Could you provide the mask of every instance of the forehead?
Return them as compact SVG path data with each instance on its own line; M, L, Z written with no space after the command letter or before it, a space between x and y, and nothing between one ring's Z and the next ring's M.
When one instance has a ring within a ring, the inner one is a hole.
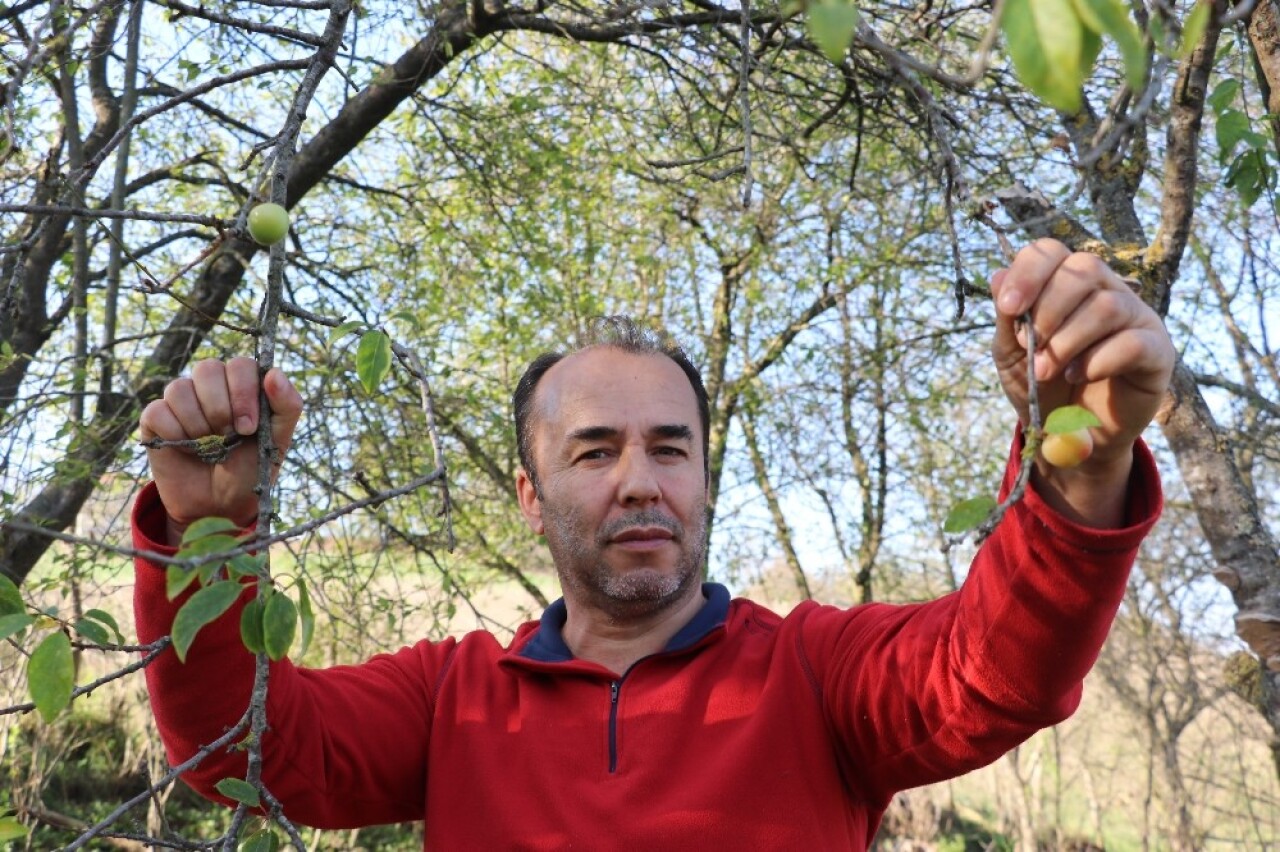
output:
M696 395L688 378L678 364L662 354L632 353L610 347L601 346L581 351L568 356L553 366L543 378L537 391L535 431L554 437L582 427L644 428L654 425L685 424L697 434L700 428Z

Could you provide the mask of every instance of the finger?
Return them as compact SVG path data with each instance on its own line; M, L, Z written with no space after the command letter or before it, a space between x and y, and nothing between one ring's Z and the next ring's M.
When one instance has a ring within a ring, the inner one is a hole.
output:
M997 287L993 284L993 292L998 314L1008 317L1016 317L1027 311L1040 297L1041 292L1070 252L1063 244L1055 240L1041 239L1023 248L1017 255Z
M992 342L992 355L998 369L1003 370L1014 368L1025 356L1025 347L1018 341L1017 328L1020 314L1007 314L997 309L995 316L996 327ZM1001 269L993 273L990 282L993 300L999 304L1001 294L1009 276L1009 269Z
M259 406L259 386L258 365L255 359L242 356L230 359L226 364L226 380L234 430L241 435L252 435L258 427Z
M144 408L139 421L141 440L145 442L157 438L167 441L182 440L187 438L185 431L165 400L159 399L151 402Z
M291 444L293 434L303 409L302 397L292 383L279 368L272 368L264 378L264 388L268 402L272 409L271 424L273 442L283 455Z
M205 417L191 378L183 377L171 381L166 387L163 394L163 400L180 425L182 434L174 439L196 438L213 433L213 429Z
M231 425L231 407L227 384L226 367L221 361L211 359L198 362L191 368L193 388L200 405L201 411L210 428L209 433L227 434Z
M1089 380L1078 357L1108 338L1140 325L1139 302L1131 294L1114 290L1089 288L1065 317L1058 317L1070 304L1070 300L1064 305L1054 304L1046 307L1047 317L1043 331L1038 315L1035 322L1037 333L1043 335L1038 342L1042 344L1035 356L1035 372L1038 380L1048 381L1062 374L1071 383Z
M1108 336L1080 353L1072 365L1074 370L1079 370L1079 382L1094 382L1107 379L1122 379L1135 390L1161 396L1166 389L1173 362L1173 350L1163 329L1147 327L1129 328Z

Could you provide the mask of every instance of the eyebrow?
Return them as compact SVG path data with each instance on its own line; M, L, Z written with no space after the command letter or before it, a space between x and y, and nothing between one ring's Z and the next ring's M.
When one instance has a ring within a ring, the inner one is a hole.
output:
M573 430L567 437L572 441L580 441L587 442L612 439L617 437L621 433L617 428L608 426L591 426ZM693 438L693 432L689 426L682 424L663 424L652 427L648 432L648 436L666 439L680 439L692 442Z

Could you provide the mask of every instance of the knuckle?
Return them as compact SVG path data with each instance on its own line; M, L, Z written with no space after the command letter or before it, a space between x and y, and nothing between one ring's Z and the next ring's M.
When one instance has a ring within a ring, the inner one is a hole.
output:
M1022 252L1060 261L1069 255L1070 251L1063 243L1056 239L1048 237L1042 237L1035 240L1024 248Z
M180 395L184 395L191 391L193 383L192 379L187 377L180 377L171 381L166 385L163 393L163 397L166 401L175 399Z
M192 377L203 380L214 378L223 371L223 363L215 359L207 359L195 363L192 368Z
M1100 257L1093 253L1076 251L1070 254L1063 262L1062 267L1079 276L1086 279L1099 282L1110 275L1110 269Z

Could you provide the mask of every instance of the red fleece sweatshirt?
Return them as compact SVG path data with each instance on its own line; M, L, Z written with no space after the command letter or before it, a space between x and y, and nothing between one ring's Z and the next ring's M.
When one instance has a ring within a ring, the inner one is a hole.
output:
M805 602L784 618L708 584L706 605L664 652L642 659L621 677L571 656L560 634L565 605L553 604L539 622L524 625L507 648L486 632L417 645L355 665L316 670L281 662L271 666L263 779L294 821L317 827L344 827L425 819L426 850L866 849L894 792L951 777L991 762L1033 732L1070 716L1123 595L1128 569L1162 505L1158 476L1147 448L1137 447L1125 529L1099 531L1072 525L1029 491L980 550L961 591L928 603L834 608ZM248 705L254 660L239 643L238 608L198 634L184 665L168 650L146 670L154 713L172 761L181 762L236 722ZM135 599L139 639L147 643L167 633L179 603L165 599L163 570L139 560ZM134 512L135 545L162 552L164 512L152 485L140 496ZM210 754L185 780L214 799L213 783L245 772L243 752Z

